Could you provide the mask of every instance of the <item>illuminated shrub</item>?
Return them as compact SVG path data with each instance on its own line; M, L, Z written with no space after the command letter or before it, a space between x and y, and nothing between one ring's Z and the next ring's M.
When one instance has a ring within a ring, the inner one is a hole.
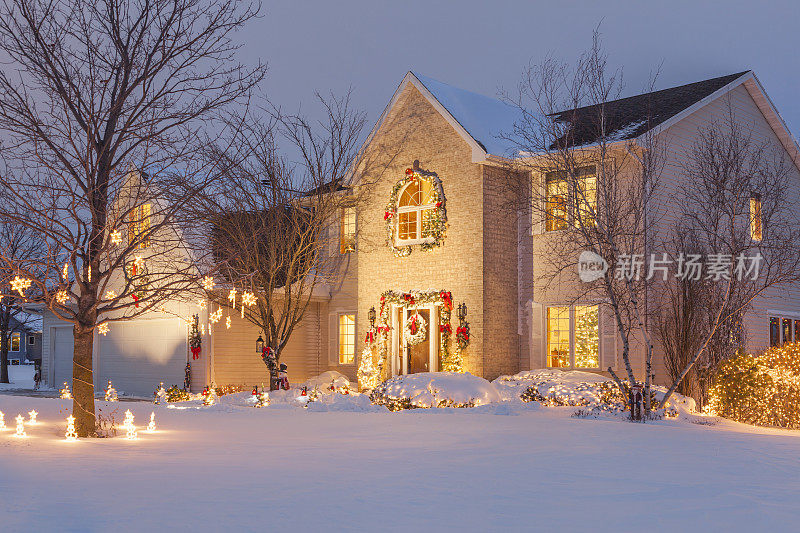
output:
M756 425L800 429L800 343L793 343L770 349L759 355L742 354L730 359L722 364L714 375L714 383L710 391L709 413L745 423Z

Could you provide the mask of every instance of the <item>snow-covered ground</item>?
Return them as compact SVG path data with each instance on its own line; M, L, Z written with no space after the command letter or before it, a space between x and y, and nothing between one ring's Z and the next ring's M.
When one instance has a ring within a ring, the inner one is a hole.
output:
M200 408L197 401L169 407L140 402L98 403L103 411L132 409L139 427L139 440L129 441L122 437L65 442L63 435L71 401L0 394L0 407L10 428L0 432L0 529L4 531L209 531L344 530L367 531L459 530L466 531L633 531L644 530L734 531L793 530L800 522L800 432L760 429L728 422L706 427L681 419L637 425L612 419L578 419L568 416L575 409L506 402L465 409L423 409L390 413L381 406L370 406L365 396L333 397L306 410L289 400L292 393L277 394L269 408L249 408L248 392L224 397L218 405ZM13 438L13 417L36 408L40 423L26 428L29 438ZM151 435L141 431L154 410L159 431Z
M8 365L9 379L9 383L0 383L0 391L4 390L23 389L34 389L34 375L35 369L34 365Z

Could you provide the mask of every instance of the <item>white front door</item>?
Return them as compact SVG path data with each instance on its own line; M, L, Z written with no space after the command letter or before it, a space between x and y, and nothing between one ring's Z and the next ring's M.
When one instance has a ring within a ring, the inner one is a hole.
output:
M438 371L438 308L432 304L426 306L404 307L397 309L398 324L395 329L393 370L394 375ZM405 337L406 325L410 317L417 314L424 322L425 337L423 341L411 346L407 344Z

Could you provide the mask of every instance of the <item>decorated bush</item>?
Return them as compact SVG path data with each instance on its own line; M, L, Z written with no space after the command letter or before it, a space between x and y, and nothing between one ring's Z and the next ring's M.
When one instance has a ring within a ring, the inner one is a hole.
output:
M800 343L793 343L778 347L773 347L759 355L741 354L723 363L716 372L710 392L709 413L745 423L766 426L800 429Z
M374 404L384 405L393 411L404 409L443 407L472 407L501 400L500 396L493 385L485 379L466 373L444 372L432 372L398 376L394 377L378 385L372 392L370 398Z

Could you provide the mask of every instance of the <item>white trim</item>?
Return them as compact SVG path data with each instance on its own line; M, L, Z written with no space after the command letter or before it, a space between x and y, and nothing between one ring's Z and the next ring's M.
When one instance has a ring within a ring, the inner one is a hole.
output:
M772 317L781 318L785 317L790 318L796 318L800 319L800 312L768 309L766 312L768 319Z

